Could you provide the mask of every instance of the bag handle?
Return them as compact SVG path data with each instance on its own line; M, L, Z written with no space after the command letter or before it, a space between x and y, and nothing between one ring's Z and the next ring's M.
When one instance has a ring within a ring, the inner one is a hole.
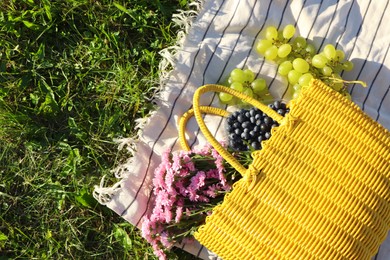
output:
M250 104L255 107L259 109L265 113L274 120L280 124L284 117L279 114L268 106L257 100L240 92L234 90L221 85L211 84L207 84L197 89L194 94L193 99L193 113L198 124L202 132L205 137L210 143L230 165L234 167L243 177L251 178L253 175L257 175L257 172L252 172L251 166L248 170L240 162L219 143L211 133L207 127L202 117L202 112L207 112L212 114L221 115L221 109L212 110L199 105L200 98L204 93L211 92L223 92L229 94L238 98L245 102ZM192 111L188 111L186 116L187 118L180 127L180 131L184 136L185 126L189 115L192 114ZM227 111L223 110L227 113ZM223 116L227 116L226 114Z
M186 125L188 121L194 114L194 109L190 109L185 113L181 116L179 123L179 138L181 147L185 150L190 151L191 149L185 137L186 127ZM207 106L200 106L200 111L203 113L216 115L224 117L227 117L230 113L227 111L219 108Z

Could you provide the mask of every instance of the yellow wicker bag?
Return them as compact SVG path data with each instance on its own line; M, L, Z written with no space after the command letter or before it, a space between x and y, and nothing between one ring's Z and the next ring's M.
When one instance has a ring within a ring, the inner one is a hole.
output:
M196 91L193 102L194 109L183 116L180 125L180 137L183 147L188 148L185 138L185 125L189 117L194 114L202 132L208 140L232 166L236 168L244 177L235 184L232 191L226 196L222 204L214 208L213 212L194 236L199 242L224 259L370 259L377 251L389 231L390 217L390 133L360 110L357 106L321 82L313 80L308 88L303 89L299 97L289 104L290 111L286 117L282 117L267 106L240 93L218 85L205 85ZM252 153L253 161L247 170L217 142L204 123L201 113L209 113L226 116L227 112L220 109L199 106L200 96L208 91L229 93L262 110L281 124L273 129L271 138L262 143L262 150Z

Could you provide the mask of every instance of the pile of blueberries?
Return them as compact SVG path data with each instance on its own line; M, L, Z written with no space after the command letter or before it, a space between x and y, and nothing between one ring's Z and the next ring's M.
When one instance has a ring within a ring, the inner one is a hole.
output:
M226 124L229 140L229 147L236 151L261 150L261 142L270 138L271 136L271 129L278 126L278 123L258 108L251 108L249 109L243 109L233 112L227 119L227 126ZM275 101L267 106L271 108L284 117L289 112L289 108L286 107L286 104L280 101Z

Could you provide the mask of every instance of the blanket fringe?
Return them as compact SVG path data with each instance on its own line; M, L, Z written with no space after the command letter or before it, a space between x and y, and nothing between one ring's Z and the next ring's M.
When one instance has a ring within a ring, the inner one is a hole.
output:
M173 15L172 20L176 26L180 28L179 33L178 31L175 45L169 47L164 49L159 52L162 58L159 64L159 86L154 89L152 100L159 100L160 96L159 95L169 78L175 66L178 52L182 49L186 37L192 24L203 4L203 0L195 0L189 4L189 10L178 10L178 13ZM129 170L135 154L138 142L142 134L142 130L147 123L149 122L150 118L156 111L151 111L147 116L136 120L136 127L137 132L135 137L122 138L114 140L118 145L118 150L122 150L125 148L129 154L129 158L125 163L120 165L111 171L118 181L111 186L106 187L105 176L102 177L99 185L95 185L93 193L94 198L101 204L105 205L111 201L113 197L120 191L121 185L125 178L131 174Z

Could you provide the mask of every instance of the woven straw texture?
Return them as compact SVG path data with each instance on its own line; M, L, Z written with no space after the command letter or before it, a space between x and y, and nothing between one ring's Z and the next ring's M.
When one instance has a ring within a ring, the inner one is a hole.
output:
M196 239L225 260L234 259L370 259L377 251L389 231L390 219L390 133L366 115L354 104L319 81L312 81L309 87L303 90L298 98L290 103L290 112L284 119L278 118L282 125L272 130L272 137L263 143L263 149L252 153L253 161L248 170L230 158L227 160L243 174L244 178L237 182L222 204L214 209L212 214L195 235ZM204 86L194 95L194 104L195 116L204 135L214 145L216 140L211 136L203 122L201 113L208 110L199 106L199 95L209 91L220 91L221 88L214 86ZM221 147L216 147L225 157L229 157L226 151L221 151Z

